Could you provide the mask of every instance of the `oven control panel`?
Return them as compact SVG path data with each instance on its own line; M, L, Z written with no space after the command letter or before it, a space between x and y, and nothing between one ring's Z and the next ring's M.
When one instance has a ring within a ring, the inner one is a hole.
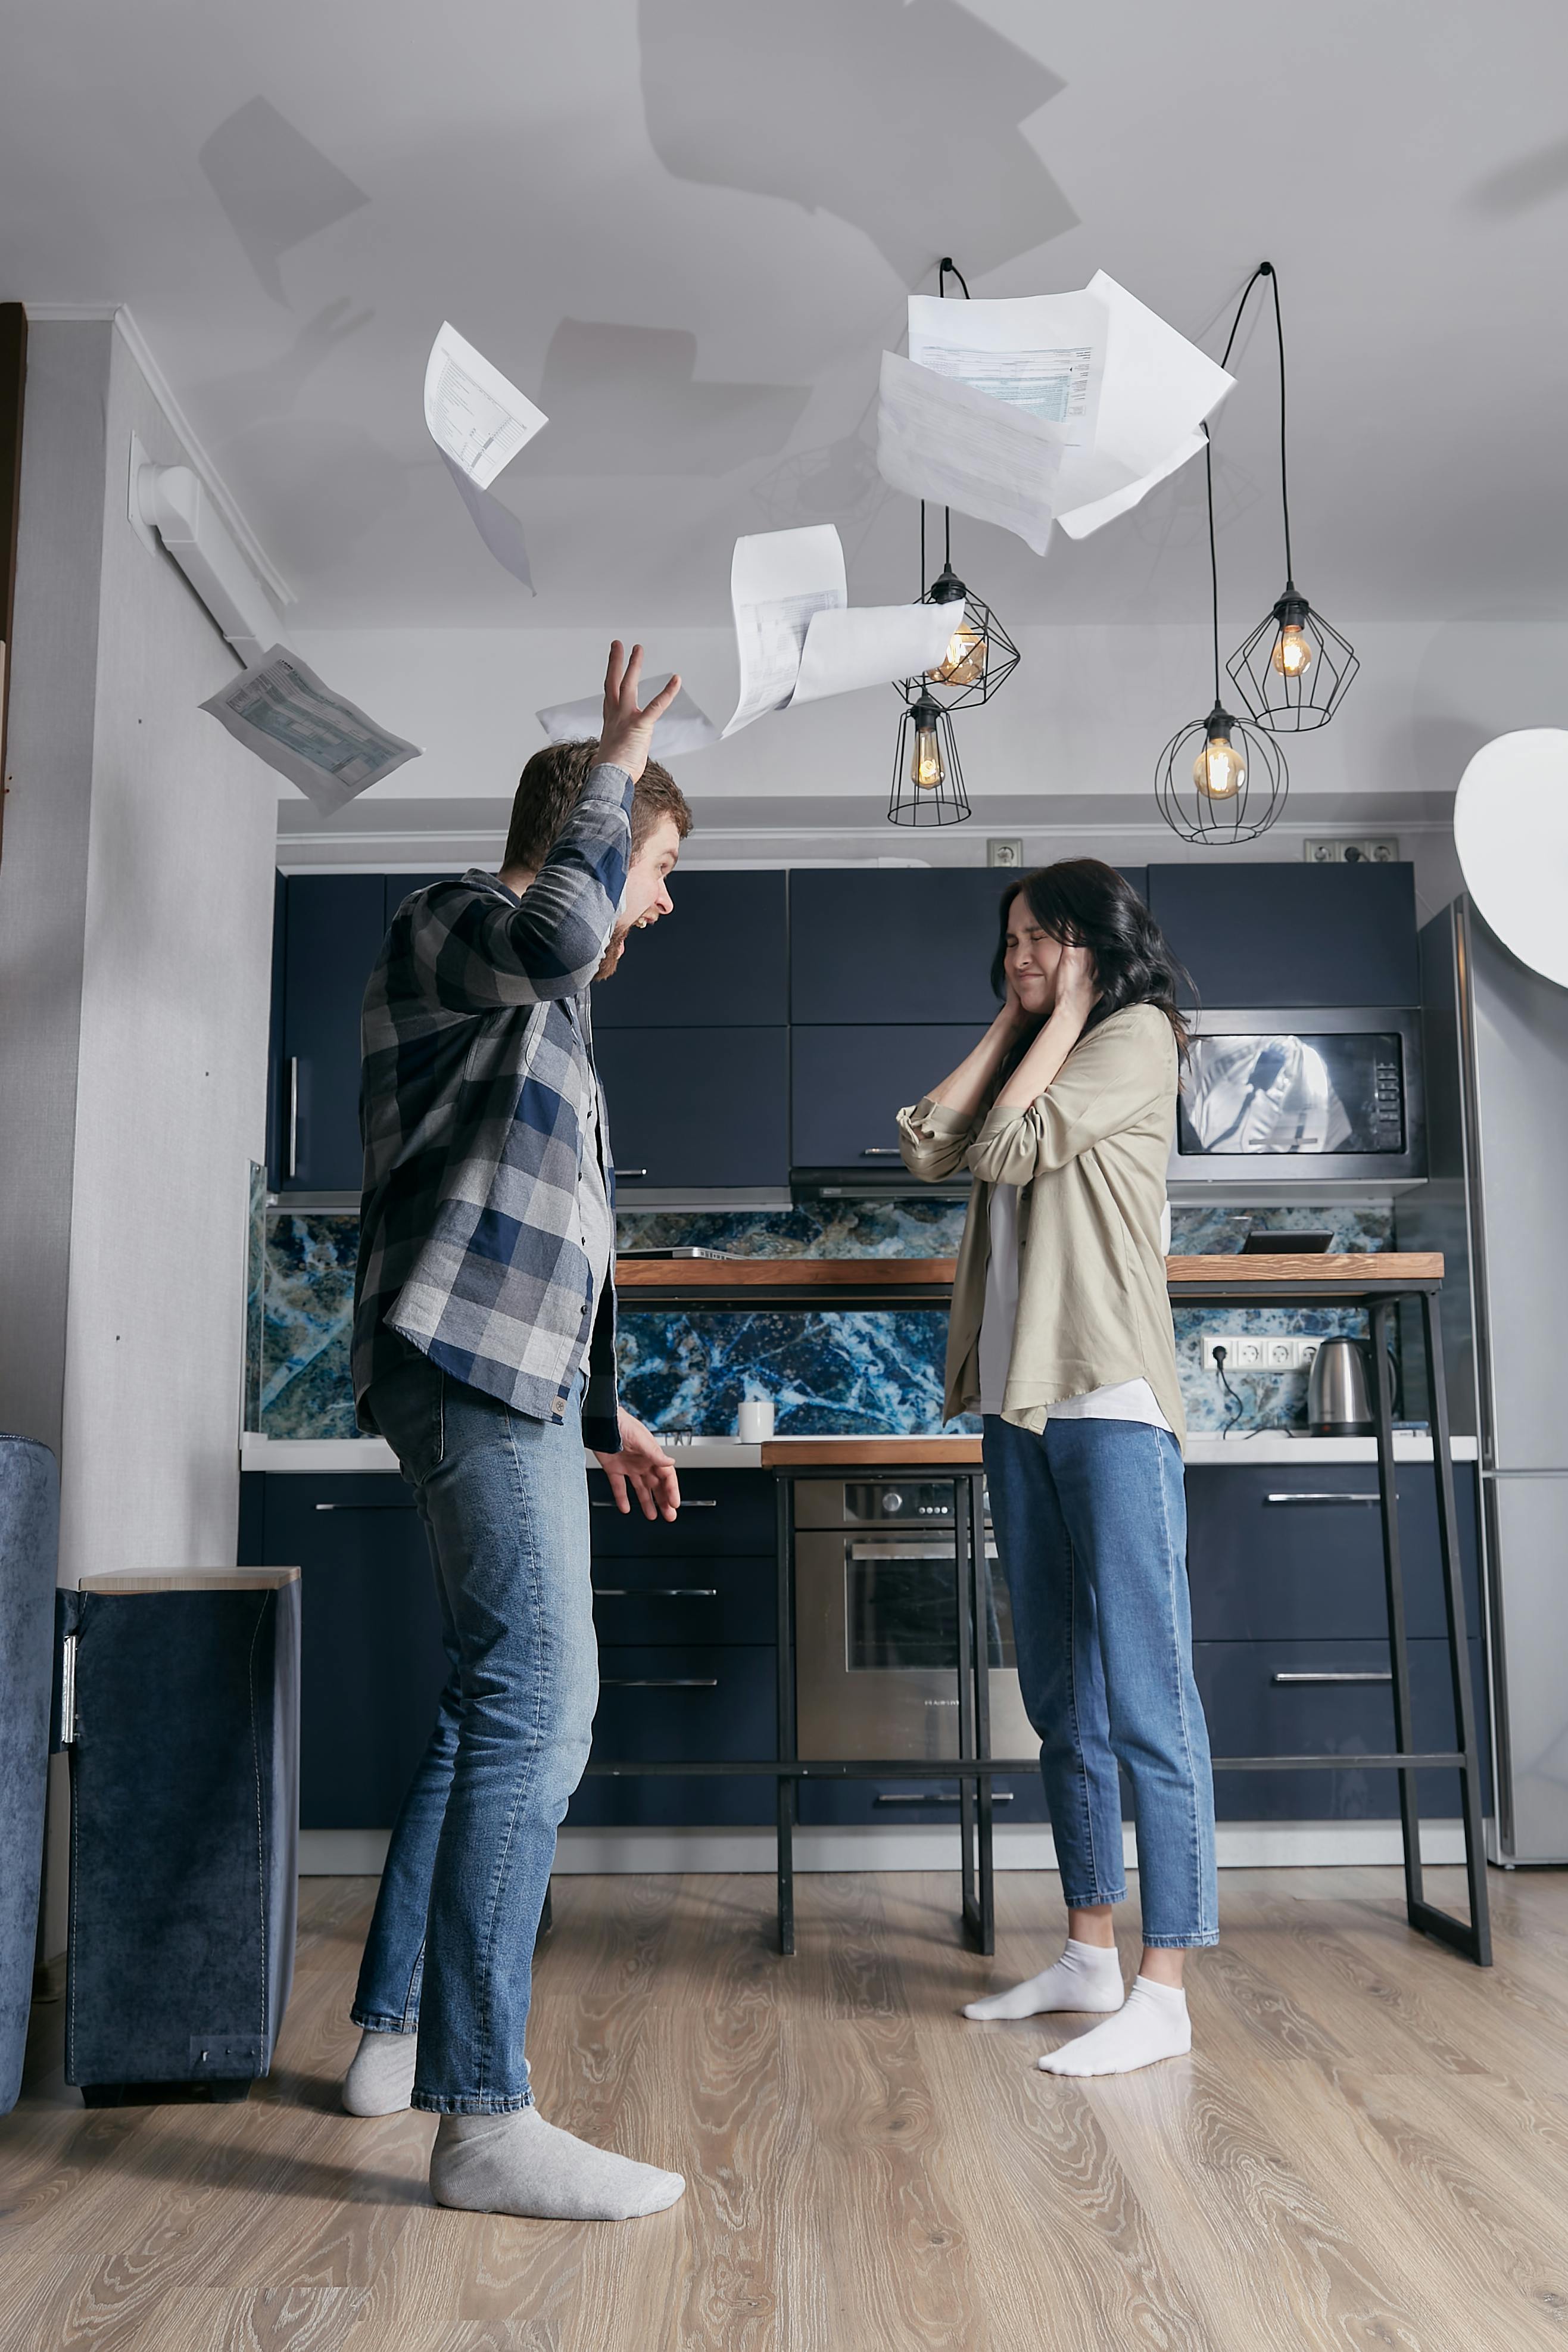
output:
M851 1481L798 1480L795 1490L795 1520L799 1528L833 1528L894 1525L953 1528L955 1522L955 1490L952 1481L886 1480Z

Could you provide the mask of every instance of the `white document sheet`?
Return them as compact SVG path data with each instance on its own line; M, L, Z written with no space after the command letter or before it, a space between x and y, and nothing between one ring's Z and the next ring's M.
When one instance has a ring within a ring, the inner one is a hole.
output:
M810 625L817 613L847 607L847 583L841 544L832 524L739 537L732 555L731 597L740 674L738 704L722 732L727 738L765 713L788 707L796 688Z
M1058 429L1058 438L1071 446L1092 445L1110 327L1107 307L1092 288L1084 291L1042 297L962 300L911 296L908 303L909 358L913 362L996 399L1021 408Z
M437 446L482 490L486 489L549 419L448 322L444 322L429 354L424 386L424 412L427 427Z
M1013 531L1039 554L1047 552L1066 450L1055 426L1030 411L934 373L895 353L883 352L876 457L881 475L890 487Z
M1015 469L1030 445L1016 431L1009 442L998 420L1008 413L1030 419L1039 443L1060 446L1060 470L1049 492L1049 508L1071 537L1082 538L1124 512L1203 447L1199 425L1228 392L1234 379L1103 271L1081 294L964 302L910 297L910 367L973 399L943 404L927 382L909 377L884 355L878 465L892 486L1004 525L1042 553L1041 476L1021 483ZM998 430L995 441L986 438L987 415Z
M936 667L944 656L961 607L951 605L904 604L890 606L821 610L810 620L790 707L863 688L914 677Z
M520 520L490 490L481 488L444 449L442 459L484 542L496 560L533 595L535 592Z
M266 763L299 787L321 813L328 815L420 753L420 748L382 728L346 698L334 694L299 656L276 645L250 669L200 706Z
M677 757L706 748L720 740L720 732L683 686L669 709L656 721L651 742L652 755L662 760ZM602 724L602 697L588 697L573 702L549 707L535 714L550 743L598 739ZM641 690L644 699L652 699L668 681L667 677L657 684L644 683Z

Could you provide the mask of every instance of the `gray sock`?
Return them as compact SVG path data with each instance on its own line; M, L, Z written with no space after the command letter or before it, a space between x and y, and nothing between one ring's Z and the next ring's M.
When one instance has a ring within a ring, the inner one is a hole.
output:
M342 2104L348 2113L362 2117L381 2116L409 2108L414 2077L418 2032L387 2032L362 2029L359 2048L347 2072L342 2089Z
M685 2191L685 2178L592 2146L550 2125L532 2106L499 2114L442 2115L432 2154L429 2182L436 2203L448 2208L544 2219L620 2220L653 2213L674 2204Z

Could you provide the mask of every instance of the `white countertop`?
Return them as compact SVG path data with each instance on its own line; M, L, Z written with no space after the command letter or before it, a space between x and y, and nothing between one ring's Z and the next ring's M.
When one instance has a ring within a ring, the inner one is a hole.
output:
M1375 1464L1376 1445L1372 1438L1333 1439L1295 1436L1278 1431L1262 1431L1248 1436L1196 1435L1189 1440L1186 1458L1189 1466L1242 1464L1274 1465L1309 1462L1318 1464ZM397 1473L398 1463L383 1439L274 1439L246 1432L241 1439L241 1470L276 1473ZM684 1463L706 1467L756 1468L761 1465L761 1446L726 1437L699 1437L670 1446L677 1465ZM1432 1461L1431 1439L1425 1433L1396 1432L1396 1461L1416 1463ZM1474 1461L1479 1452L1474 1436L1456 1436L1451 1442L1451 1458L1458 1462ZM894 1471L881 1467L878 1475L896 1475Z

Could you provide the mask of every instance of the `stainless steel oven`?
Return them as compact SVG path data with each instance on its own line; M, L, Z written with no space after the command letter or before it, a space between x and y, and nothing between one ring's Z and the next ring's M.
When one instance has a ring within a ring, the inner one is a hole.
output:
M798 1742L802 1756L940 1760L958 1754L957 1576L952 1484L889 1480L798 1482L795 1491L795 1566ZM1018 1758L1032 1754L1039 1744L1024 1713L1019 1687L1009 1602L988 1520L980 1588L987 1622L992 1755Z
M1183 1076L1169 1181L1184 1188L1250 1180L1320 1188L1327 1182L1408 1183L1427 1176L1420 1013L1415 1009L1206 1010L1192 1019L1193 1040Z

